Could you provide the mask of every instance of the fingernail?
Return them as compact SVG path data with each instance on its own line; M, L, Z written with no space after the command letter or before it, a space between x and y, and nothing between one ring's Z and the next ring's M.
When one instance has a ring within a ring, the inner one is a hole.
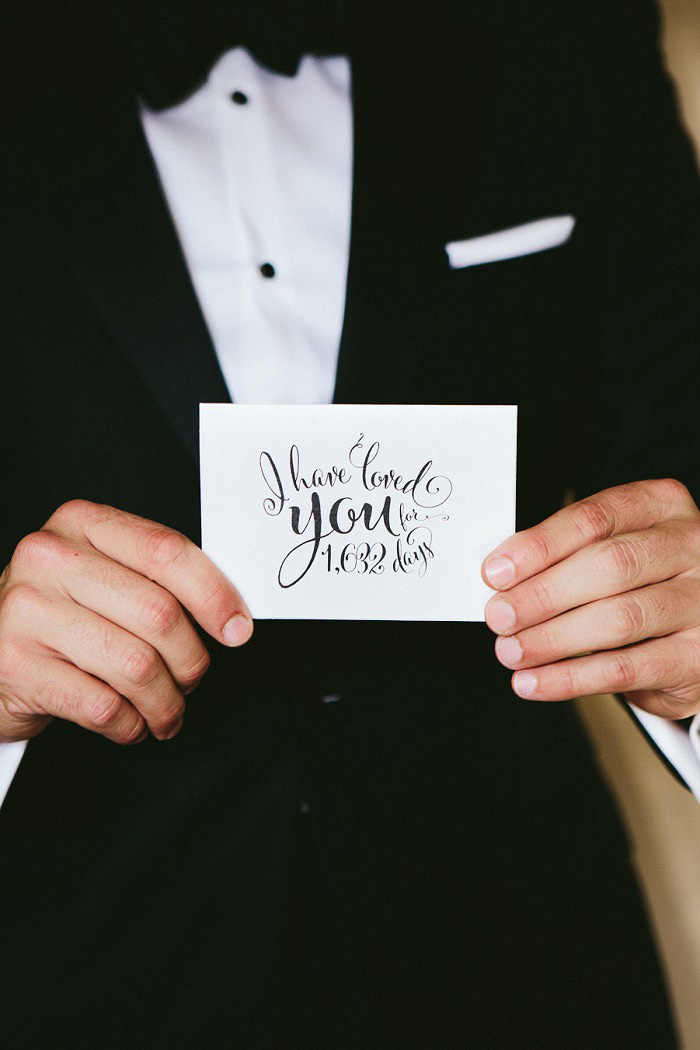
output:
M512 685L516 694L524 698L530 697L537 689L537 677L529 671L516 672L513 678Z
M509 558L501 556L497 556L486 560L484 567L484 573L489 582L496 588L508 586L515 578L515 565Z
M496 642L496 654L499 661L507 667L513 667L519 663L522 658L522 646L516 638L512 637L499 637Z
M149 735L149 729L146 727L142 733L133 743L134 745L139 744L146 740Z
M515 613L513 607L506 601L500 599L496 599L489 602L486 611L486 619L489 627L497 633L502 634L512 628L515 622Z
M248 641L252 634L253 628L252 621L247 617L241 614L237 614L228 621L223 629L223 638L226 644L231 647L239 646Z
M183 719L181 719L176 725L166 736L162 737L163 740L169 740L175 737L179 733L182 728L183 724Z

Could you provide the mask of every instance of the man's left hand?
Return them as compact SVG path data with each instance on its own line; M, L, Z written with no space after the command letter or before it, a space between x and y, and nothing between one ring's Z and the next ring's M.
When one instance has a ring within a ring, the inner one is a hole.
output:
M520 697L545 701L564 700L595 693L620 692L638 707L669 719L682 719L700 711L700 512L686 488L675 480L652 480L611 488L564 508L540 524L509 538L486 558L482 567L483 579L498 592L486 605L486 623L497 635L496 654L501 664L514 671L512 687Z

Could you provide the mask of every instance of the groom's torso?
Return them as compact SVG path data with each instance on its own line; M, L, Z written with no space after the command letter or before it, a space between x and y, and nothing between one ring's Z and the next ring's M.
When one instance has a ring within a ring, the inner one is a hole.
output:
M642 1033L655 1031L638 989L655 977L614 817L568 709L531 707L511 697L482 625L262 624L242 652L217 651L204 686L190 700L182 737L125 751L67 725L55 725L30 746L0 816L7 898L15 902L6 937L7 967L53 989L39 996L61 1024L86 1034L113 1011L104 983L128 989L113 1042L166 1030L170 1045L197 1030L214 1046L210 1016L247 1035L240 1045L273 1045L285 1009L307 1045L427 1045L437 1023L446 1025L439 1044L471 1031L478 1046L518 1046L519 1024L555 1041L584 998L598 1004L566 1045L590 1046L629 1030L611 1005L629 998ZM456 11L424 15L356 5L353 24L354 184L350 267L335 400L520 404L520 502L523 525L555 510L574 473L569 437L585 374L583 347L590 346L603 197L589 154L598 92L582 43L504 11L469 19ZM13 126L6 370L13 404L1 423L10 500L3 530L4 554L66 499L78 497L122 507L198 537L197 405L227 394L140 128L126 58L87 13L73 37L92 37L90 62L69 33L27 87L28 107ZM571 215L578 224L571 242L523 258L452 270L443 246L545 218ZM324 1003L334 1020L304 1018L297 1005L307 993ZM38 1037L48 1029L41 1012L22 1021ZM597 954L604 935L614 944L603 966ZM298 941L306 944L304 959L284 959Z

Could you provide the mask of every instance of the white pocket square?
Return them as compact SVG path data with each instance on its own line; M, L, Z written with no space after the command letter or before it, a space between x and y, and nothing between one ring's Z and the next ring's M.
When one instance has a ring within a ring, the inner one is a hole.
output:
M456 269L492 262L501 261L527 255L558 246L568 241L574 229L575 217L570 215L562 215L549 217L477 237L447 243L445 247L450 267Z

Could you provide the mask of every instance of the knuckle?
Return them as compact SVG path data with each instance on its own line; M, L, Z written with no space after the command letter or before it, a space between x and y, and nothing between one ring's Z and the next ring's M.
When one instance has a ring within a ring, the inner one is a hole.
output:
M559 689L564 696L574 696L578 691L570 665L565 663L558 668L559 684Z
M155 731L161 735L166 734L171 730L175 728L184 717L185 709L184 702L176 704L171 704L165 707L155 716L149 716L149 720L152 727Z
M620 651L610 655L609 662L609 675L611 686L611 691L616 692L625 692L630 690L635 683L636 677L636 673L633 661L627 653Z
M180 605L170 593L164 591L155 594L151 593L143 603L140 615L141 620L147 629L162 637L168 637L178 625L182 614Z
M140 688L150 685L158 674L160 667L160 662L157 653L149 646L145 645L141 647L132 647L123 653L119 662L119 670L122 676L133 686Z
M529 541L536 556L537 562L546 564L550 562L552 557L552 550L550 541L546 533L543 529L533 529L529 537Z
M523 644L523 657L526 659L532 659L536 657L542 660L556 659L561 648L561 641L557 636L556 631L547 623L538 626L536 630L536 645L531 641Z
M144 530L143 545L144 554L147 562L159 568L169 568L181 558L186 550L188 542L184 536L164 526L151 527Z
M550 688L556 699L568 699L580 694L580 689L573 668L572 661L566 660L562 663L555 666L556 674L551 677Z
M25 654L21 651L19 647L9 642L4 642L0 647L0 679L6 683L14 681L22 677L27 662Z
M31 567L38 565L43 565L51 561L56 561L65 557L66 549L64 542L57 534L49 530L45 529L26 535L20 540L15 549L13 559L16 565Z
M185 687L193 686L199 682L209 668L210 662L210 655L206 649L202 649L202 651L193 663L183 669L178 675L179 682Z
M118 743L125 745L136 743L141 736L145 728L145 724L143 719L139 717L130 725L119 734L118 739Z
M656 479L650 483L654 488L659 499L665 502L675 505L679 504L683 505L692 504L694 505L688 489L683 483L673 478Z
M645 607L634 595L627 595L615 602L613 613L614 628L616 636L619 640L630 641L645 637L647 629L648 617Z
M7 587L2 596L2 604L3 618L9 621L22 621L35 617L39 608L43 605L43 599L39 592L31 585L22 583L14 583Z
M527 606L538 614L541 613L549 614L556 606L556 595L552 586L547 580L540 577L536 577L530 581L528 589L528 596Z
M80 525L80 523L91 520L99 506L87 500L79 499L72 499L60 505L48 521L59 524L65 524L70 526Z
M605 576L617 582L628 582L636 579L640 574L642 567L640 553L635 544L624 538L616 538L605 543L601 549L600 556L603 571Z
M154 526L144 529L143 544L144 555L148 562L159 568L168 569L173 565L186 553L189 543L185 536L165 526Z
M201 615L217 617L224 609L227 613L232 606L232 596L230 587L220 580L210 583L201 590L198 596L198 608Z
M572 518L574 527L580 536L587 542L600 540L610 535L614 528L614 523L609 510L601 499L595 497L591 497L582 501L572 508L573 514Z
M91 699L86 715L86 720L89 726L96 730L109 729L117 722L121 715L124 700L121 695L113 691L103 690Z

